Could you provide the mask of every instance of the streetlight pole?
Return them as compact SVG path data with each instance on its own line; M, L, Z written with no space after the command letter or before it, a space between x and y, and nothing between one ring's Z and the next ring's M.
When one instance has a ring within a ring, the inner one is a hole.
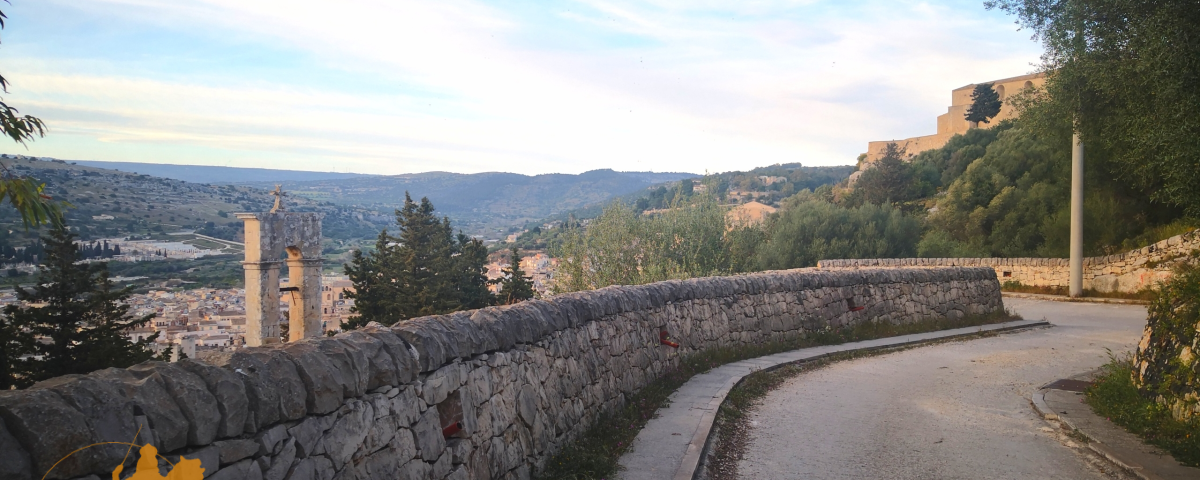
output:
M1083 192L1084 166L1084 148L1078 132L1074 132L1072 136L1072 161L1070 234L1069 285L1069 296L1074 297L1081 297L1083 292L1083 208L1084 196Z

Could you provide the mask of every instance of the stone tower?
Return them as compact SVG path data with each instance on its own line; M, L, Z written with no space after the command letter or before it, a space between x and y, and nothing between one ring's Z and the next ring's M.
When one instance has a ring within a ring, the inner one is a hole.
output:
M321 213L284 212L281 204L283 193L277 187L275 208L265 213L237 213L236 217L245 221L245 258L246 322L245 342L249 347L280 342L279 305L282 293L289 306L289 341L322 335L320 301L322 263L321 252ZM281 292L279 274L285 255L289 273L289 286Z

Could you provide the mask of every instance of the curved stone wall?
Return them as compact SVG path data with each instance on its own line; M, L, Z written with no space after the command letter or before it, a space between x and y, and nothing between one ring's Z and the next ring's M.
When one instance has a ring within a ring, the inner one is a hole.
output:
M150 363L49 380L24 391L0 392L0 480L39 478L56 462L76 449L99 442L153 443L171 462L182 456L201 459L208 479L352 479L363 478L463 479L528 478L549 456L583 432L598 416L621 405L626 397L678 363L679 356L716 347L756 344L795 337L814 330L872 321L899 323L992 312L1003 307L996 276L990 268L938 268L828 272L796 270L613 287L506 306L410 320L391 327L375 324L357 331L274 346L243 349L200 362ZM107 478L129 451L126 445L101 445L78 452L55 466L47 478ZM662 330L680 345L678 349L659 344Z
M1084 289L1092 289L1102 292L1115 292L1134 293L1147 289L1171 277L1173 267L1177 261L1200 249L1200 229L1169 238L1143 248L1109 256L1084 258ZM993 268L1001 282L1016 281L1028 286L1055 287L1067 288L1069 284L1069 260L1064 258L906 258L902 259L852 259L822 260L818 262L818 268L826 270L839 270L865 268L948 267L958 266L987 267Z

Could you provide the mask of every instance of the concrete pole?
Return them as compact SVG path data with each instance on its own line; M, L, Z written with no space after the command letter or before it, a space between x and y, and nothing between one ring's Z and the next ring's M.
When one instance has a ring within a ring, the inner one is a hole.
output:
M1084 173L1084 147L1077 132L1072 135L1072 159L1070 237L1069 282L1069 296L1074 297L1081 297L1083 292L1083 211L1084 195L1083 189Z

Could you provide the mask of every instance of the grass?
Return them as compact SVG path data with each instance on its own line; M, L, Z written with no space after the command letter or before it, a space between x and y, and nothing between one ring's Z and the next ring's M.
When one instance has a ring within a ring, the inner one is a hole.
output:
M1008 312L999 311L992 314L971 316L959 320L943 319L928 319L908 324L896 325L871 322L840 329L828 329L808 333L803 337L789 341L750 346L711 349L682 358L678 367L672 368L627 399L624 407L604 415L578 438L548 460L538 479L573 480L610 479L617 474L619 457L624 453L645 424L653 417L658 409L668 405L668 397L692 377L727 363L803 348L825 345L831 345L880 338L1005 322L1020 318Z
M1134 366L1130 355L1112 356L1109 363L1102 367L1100 375L1086 392L1086 400L1095 412L1143 439L1148 443L1168 452L1180 463L1191 466L1200 466L1200 420L1185 422L1176 420L1164 405L1142 395L1133 383L1132 377Z
M786 381L802 373L820 368L834 362L869 355L874 352L845 352L818 360L796 364L788 364L773 370L756 372L745 377L740 384L730 391L719 410L715 421L716 441L712 452L705 466L708 480L738 479L737 464L742 458L749 440L748 416L751 411L766 394L780 386Z
M1001 290L1007 292L1041 294L1047 295L1068 296L1068 287L1057 287L1035 286L1025 285L1016 281L1007 281L1002 284ZM1149 301L1153 299L1153 291L1150 289L1144 289L1140 291L1132 293L1116 292L1102 292L1092 289L1084 289L1082 297L1101 298L1110 298Z

